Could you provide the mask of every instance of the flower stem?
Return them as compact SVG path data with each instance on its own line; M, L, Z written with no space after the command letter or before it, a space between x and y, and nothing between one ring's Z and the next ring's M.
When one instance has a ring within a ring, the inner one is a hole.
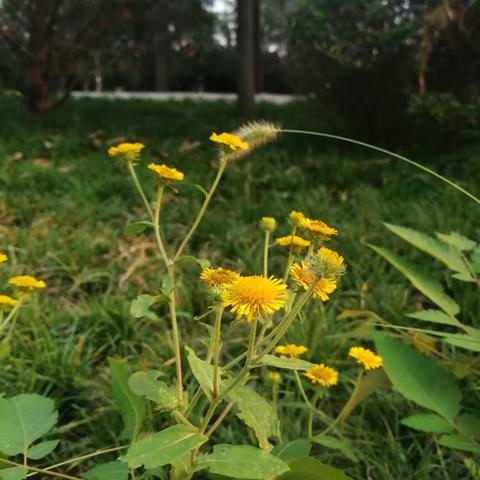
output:
M171 262L168 257L161 234L160 227L160 215L165 185L162 183L159 187L156 201L155 205L154 222L154 229L155 235L157 242L158 247L166 267L168 269Z
M263 274L266 278L268 275L268 253L270 234L271 234L270 230L266 230L265 232L264 245L263 266Z
M139 181L133 165L132 162L127 162L128 169L137 190L140 195L144 204L149 215L152 221L154 217L152 209L150 204L147 198Z
M214 399L218 398L219 372L219 358L221 339L221 325L223 312L224 308L223 305L219 305L217 308L215 321L213 343L213 358L214 362L213 379L213 397Z
M284 274L283 279L284 282L287 282L288 278L290 274L290 270L294 260L295 256L294 251L293 238L296 233L297 228L295 225L292 227L291 234L291 244L290 244L288 257Z
M34 467L28 465L15 462L0 458L0 462L5 464L10 465L17 467L21 467L31 471L35 474L40 473L46 475L64 479L73 480L81 480L80 478L48 470Z
M3 331L8 324L15 316L18 312L22 304L25 297L21 297L23 298L17 302L13 307L5 319L0 325L0 333Z

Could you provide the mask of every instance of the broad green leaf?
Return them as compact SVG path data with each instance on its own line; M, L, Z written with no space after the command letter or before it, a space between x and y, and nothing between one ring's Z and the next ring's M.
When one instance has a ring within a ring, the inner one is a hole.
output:
M8 456L23 454L38 439L47 433L57 422L58 414L51 399L35 394L22 394L8 399L4 398L0 398L0 452Z
M157 404L161 411L171 411L178 407L178 401L174 389L170 387L164 382L158 380L157 378L161 372L151 370L153 371L140 372L136 372L129 378L128 383L130 389L138 396L143 396Z
M460 432L464 435L470 438L480 438L480 413L475 414L463 414L456 418L456 424Z
M407 313L407 317L429 322L441 324L451 325L457 327L461 325L461 324L456 318L449 315L440 310L432 309L425 309L427 310L422 310L408 314Z
M276 413L272 405L262 396L250 388L244 386L240 386L229 393L230 399L237 403L239 411L237 415L242 421L254 431L261 448L269 451L272 447L268 440L271 436L278 436L279 427Z
M146 411L145 401L140 397L133 393L129 387L128 382L130 373L124 363L113 358L109 358L113 396L118 407L124 423L124 429L121 435L122 438L135 439L141 428L145 417Z
M460 272L452 274L452 277L458 280L466 282L474 283L476 282L476 278L469 272Z
M420 250L435 258L443 263L450 269L457 272L468 272L467 266L466 266L458 249L441 240L435 238L413 229L392 224L384 223L387 228L401 238L414 246Z
M0 470L0 480L23 480L27 478L28 470L27 468L21 467L10 467L12 468L8 468Z
M457 347L473 351L480 352L480 338L472 335L462 334L453 334L444 337L444 342Z
M430 413L424 413L420 414L416 414L405 418L401 421L402 424L414 429L425 432L438 433L452 433L454 429L451 424L441 417L436 414Z
M453 316L459 313L460 308L451 297L445 293L442 286L437 280L421 270L416 266L411 264L402 258L390 251L386 249L372 245L368 246L389 262L393 266L409 279L412 284L422 293L434 303L441 308L447 313Z
M291 470L275 478L275 480L352 480L343 471L334 467L327 465L312 457L307 457L296 459L287 462Z
M455 434L450 435L444 435L440 438L438 442L440 445L456 449L478 453L480 453L480 446L468 438L461 435Z
M144 294L140 295L131 302L130 307L130 313L133 317L138 318L146 317L155 320L158 318L149 308L155 304L167 301L167 297L164 295L150 295Z
M198 258L194 256L188 255L184 255L177 261L180 263L184 266L188 268L190 266L199 267L203 269L209 267L210 267L211 263L208 259Z
M232 477L236 479L249 479L253 480L257 479L261 480L279 475L289 470L288 465L282 460L263 450L247 445L215 445L213 453L206 455L199 456L198 465L199 468L208 468L211 473Z
M353 449L346 441L333 436L325 435L319 435L312 437L312 441L328 448L339 450L343 455L349 459L354 462L358 462L358 459Z
M45 441L37 444L29 448L27 452L27 457L31 459L37 460L42 458L46 456L52 452L56 448L59 443L59 440L53 440L49 441Z
M261 360L257 366L263 366L265 365L277 368L287 369L294 370L307 370L313 366L310 362L295 358L279 357L272 355L265 355Z
M82 478L85 480L128 480L129 475L129 471L128 466L124 463L117 461L113 461L104 464L98 465L94 467L84 474L83 474Z
M464 236L456 232L453 231L448 234L436 233L437 237L444 242L456 248L461 251L467 251L471 250L476 247L476 242L475 242Z
M291 460L296 458L305 457L309 456L311 448L310 440L306 439L297 439L282 445L278 445L273 448L271 452L272 454L281 459L286 461Z
M384 358L384 369L396 389L408 399L447 418L452 419L458 414L460 407L461 393L455 378L451 372L441 367L431 358L427 357L400 340L381 334L375 334L375 341L378 353Z
M187 357L192 373L201 387L208 399L212 399L213 385L213 371L214 369L212 365L205 361L200 359L190 347L184 346L187 351ZM222 388L224 382L220 382L220 391ZM221 370L220 375L221 377Z
M478 246L472 251L470 259L471 266L474 272L476 273L480 273L480 246Z
M127 462L130 468L137 468L143 465L147 469L157 468L174 462L188 452L199 447L207 441L208 437L184 425L175 425L166 429L142 439L132 445L124 456L120 457L121 461Z
M124 229L124 233L127 235L130 235L142 233L144 231L148 228L153 228L153 223L146 221L138 221L140 222L135 222L127 225Z

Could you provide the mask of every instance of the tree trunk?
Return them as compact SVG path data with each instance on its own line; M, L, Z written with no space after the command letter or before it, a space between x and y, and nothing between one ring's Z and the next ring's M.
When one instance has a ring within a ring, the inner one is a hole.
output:
M239 57L239 74L238 97L239 105L242 116L246 119L254 118L256 109L255 102L255 88L256 84L255 61L255 29L254 25L255 21L255 0L237 0L237 37Z

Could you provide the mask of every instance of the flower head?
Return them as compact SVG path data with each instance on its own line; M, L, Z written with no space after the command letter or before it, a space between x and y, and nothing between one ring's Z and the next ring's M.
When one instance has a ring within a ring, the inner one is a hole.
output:
M335 251L325 247L321 247L314 258L314 262L317 268L322 275L329 278L339 278L345 271L344 258Z
M14 306L17 302L18 301L8 295L0 294L0 311L3 307L7 307Z
M220 134L212 133L209 138L214 142L223 144L227 145L230 149L235 150L239 149L242 150L249 150L249 143L245 142L238 136L234 134L224 132Z
M367 370L377 369L383 365L383 360L381 356L377 355L373 352L371 350L356 346L350 348L348 355L353 358Z
M317 274L313 266L302 261L300 264L297 263L292 266L290 272L292 277L298 286L306 290L308 290L316 280ZM329 296L336 288L337 284L332 278L321 277L313 292L313 298L316 298L326 302L329 298Z
M277 225L277 221L272 217L262 217L261 221L261 225L264 230L267 231L272 232L276 229Z
M0 252L0 264L5 262L8 261L8 256L5 254Z
M307 232L313 237L318 240L323 241L327 241L332 235L337 235L338 231L336 229L329 226L322 221L318 220L313 220L305 217L300 223L299 226Z
M8 284L18 288L26 290L31 291L35 289L40 289L45 288L46 284L43 280L39 280L32 276L25 275L23 276L19 276L13 277L8 280Z
M307 352L309 350L304 346L300 346L293 344L286 344L288 345L278 346L275 348L275 352L281 355L287 356L295 358Z
M251 321L263 315L270 315L283 307L286 301L286 284L281 280L274 277L258 276L241 277L232 283L226 286L222 295L222 299L225 305L230 307L232 312L236 314L238 318L246 317L247 321Z
M183 173L174 168L169 167L164 164L161 165L153 163L148 164L148 169L149 169L158 175L161 179L168 181L183 181L184 177Z
M145 146L141 143L120 143L119 145L110 147L108 151L109 156L116 157L120 156L127 160L127 161L134 162L136 161L141 151Z
M220 268L213 269L211 268L204 268L201 273L200 278L202 280L212 287L219 287L227 285L232 283L241 276L236 272L228 269Z
M289 215L289 219L292 226L299 226L306 218L304 214L302 212L298 211L292 210Z
M295 235L290 235L275 239L275 243L280 246L288 248L292 248L295 253L299 253L301 250L310 246L310 241L306 240L299 236Z
M275 371L272 371L268 372L268 380L274 384L278 384L282 382L281 381L282 377L280 373Z
M327 387L335 385L338 383L338 373L334 368L328 367L323 364L316 364L311 367L304 375L313 383L317 383L322 386Z

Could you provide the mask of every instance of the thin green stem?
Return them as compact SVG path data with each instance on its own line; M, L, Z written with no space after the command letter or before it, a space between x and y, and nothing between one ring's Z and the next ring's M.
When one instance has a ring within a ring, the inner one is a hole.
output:
M153 212L151 206L145 194L136 174L135 169L132 163L133 162L128 161L127 163L128 169L133 181L136 188L144 204L149 215L152 222L154 217Z
M296 233L297 227L295 224L292 228L290 235L291 235L291 244L290 244L288 257L285 270L284 272L283 281L286 283L290 274L290 270L293 263L295 257L293 241L293 238Z
M290 129L282 129L281 132L285 133L304 134L328 138L342 141L358 145L381 152L414 166L419 169L424 171L449 185L467 196L478 204L480 204L480 199L447 178L429 168L406 157L376 146L363 142L346 137L330 134L318 132Z
M44 469L33 467L26 464L22 464L4 459L0 457L0 462L5 464L17 467L21 467L31 471L36 474L41 473L50 476L64 479L73 480L82 480L78 477L76 477Z
M161 234L160 227L160 215L164 192L165 188L165 184L162 183L159 187L156 201L155 205L154 222L154 230L157 243L160 253L167 269L169 268L171 262L168 257Z
M5 328L8 324L15 316L18 312L23 302L26 297L22 297L13 307L5 319L0 326L0 334Z
M187 234L180 245L174 257L174 262L176 262L180 257L189 241L195 232L203 217L207 209L211 199L216 190L226 168L228 161L226 157L222 157L220 165L215 178L210 188L205 197L204 202L195 220Z
M269 243L271 231L267 230L265 232L264 244L263 265L263 274L266 278L268 275L268 257Z
M213 358L214 362L213 379L213 397L214 399L218 398L219 372L219 361L221 338L221 327L222 317L224 309L223 304L222 304L217 307L217 310L215 320L214 332L213 341Z

